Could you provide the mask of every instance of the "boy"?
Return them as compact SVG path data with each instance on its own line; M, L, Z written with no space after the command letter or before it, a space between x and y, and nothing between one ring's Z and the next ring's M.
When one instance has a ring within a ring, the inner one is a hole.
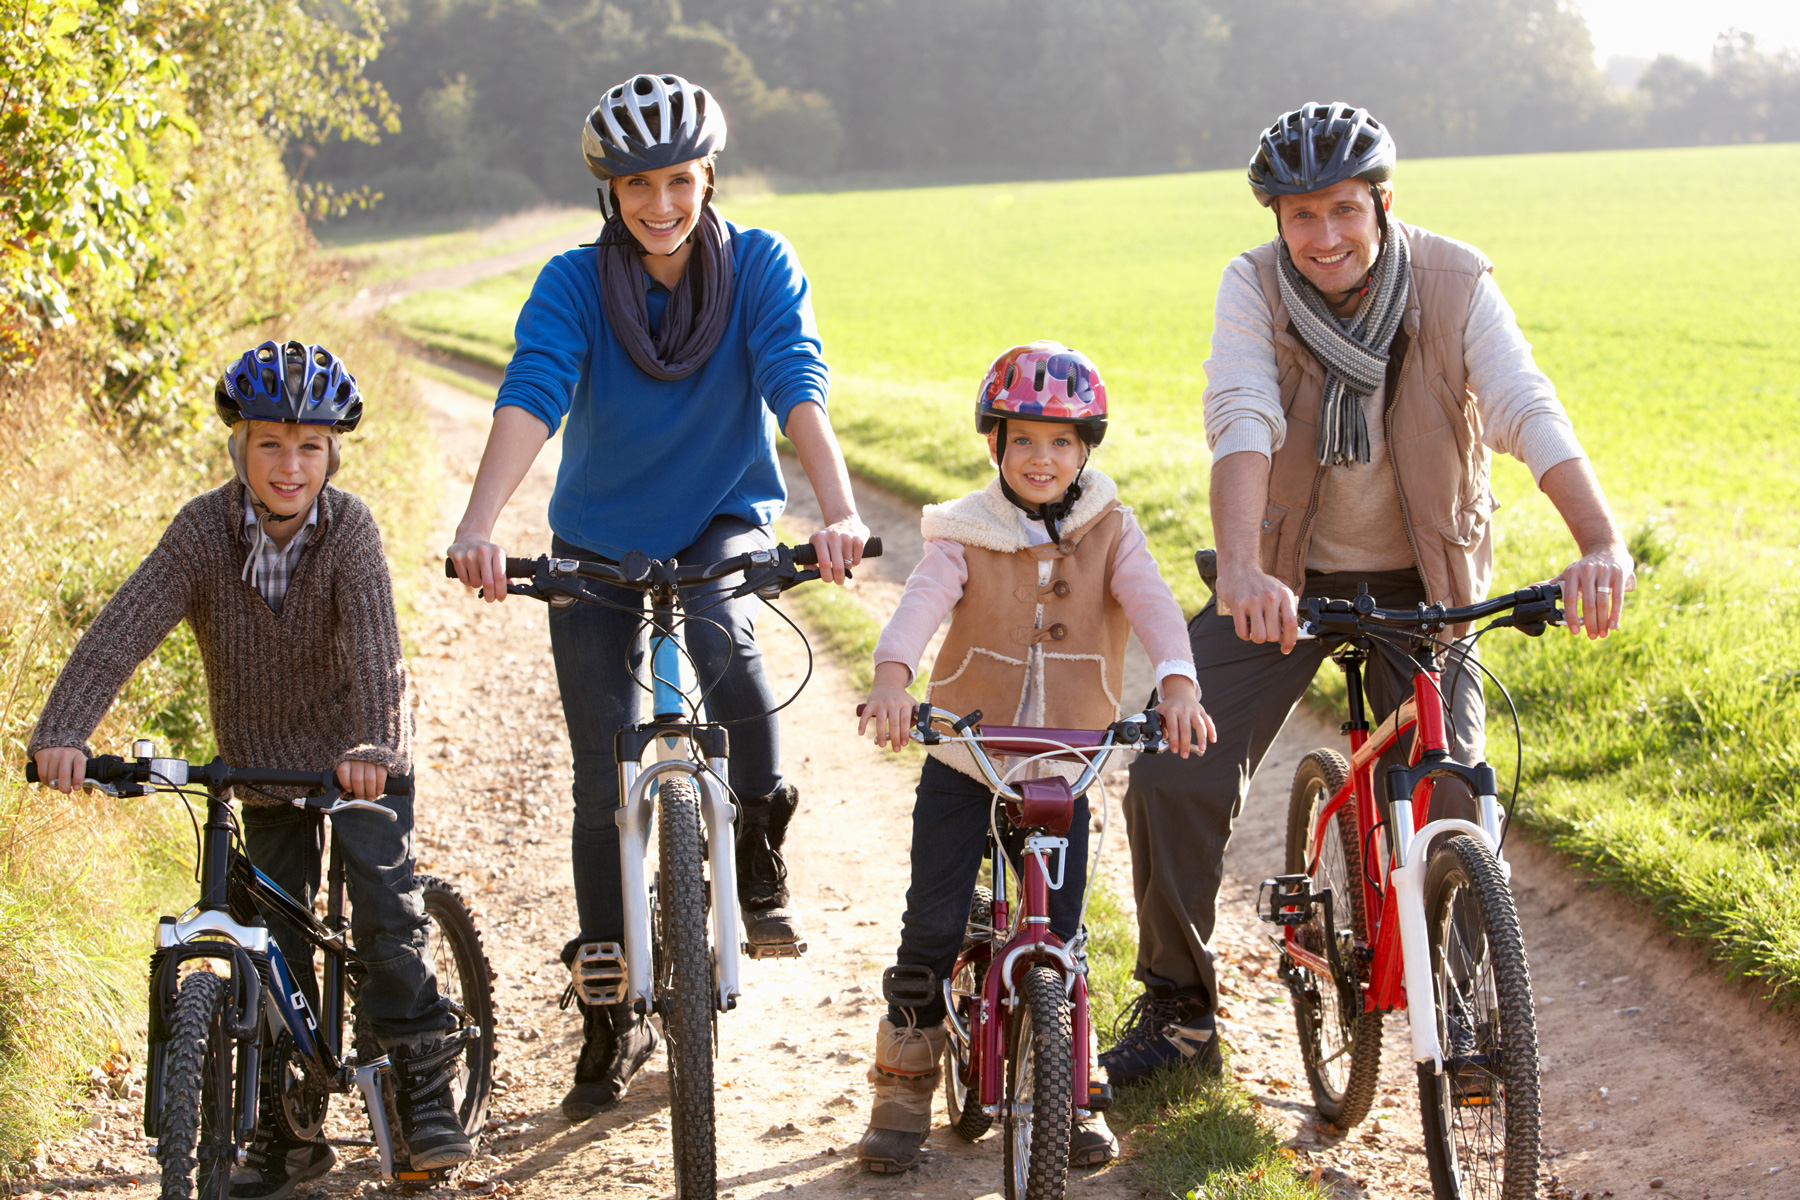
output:
M339 466L341 434L357 427L364 405L354 379L324 347L270 341L248 352L221 377L214 394L217 411L227 425L234 480L184 505L155 548L93 621L60 674L28 746L43 781L66 794L83 785L87 740L132 672L184 618L199 643L208 686L211 724L221 756L234 764L296 770L335 769L343 788L393 809L397 821L360 811L333 818L346 859L355 949L368 970L357 1002L394 1066L402 1135L414 1168L431 1169L469 1160L472 1148L451 1104L444 1064L459 1048L443 1036L456 1026L426 957L426 921L411 849L412 799L382 796L388 773L410 770L408 680L379 532L365 505L326 483ZM289 893L309 903L319 884L324 826L315 816L252 794L242 798L241 830L252 861ZM276 1135L258 1138L231 1179L233 1200L282 1200L300 1183L328 1172L336 1157L324 1140L294 1144ZM317 1007L311 945L277 921L274 936Z

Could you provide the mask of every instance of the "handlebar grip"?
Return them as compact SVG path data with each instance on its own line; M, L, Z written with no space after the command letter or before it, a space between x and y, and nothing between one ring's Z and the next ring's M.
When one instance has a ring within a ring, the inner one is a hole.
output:
M414 793L414 775L390 775L387 779L383 795L411 797Z
M856 706L855 715L859 718L863 716L867 708L866 703L860 703Z
M37 766L34 760L28 760L26 765L25 776L26 781L30 783L36 783L40 782Z
M817 549L809 542L794 547L794 563L800 566L817 566ZM872 537L864 544L862 555L863 559L881 557L883 552L882 543L880 537Z
M535 575L539 559L532 558L519 558L508 556L505 561L505 575L509 578L528 578ZM446 579L459 579L453 560L447 557L444 562Z

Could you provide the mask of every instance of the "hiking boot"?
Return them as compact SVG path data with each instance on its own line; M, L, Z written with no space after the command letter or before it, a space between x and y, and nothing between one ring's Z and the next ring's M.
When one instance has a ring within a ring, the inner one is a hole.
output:
M401 1127L396 1131L404 1143L409 1166L415 1171L432 1171L472 1160L474 1148L454 1106L450 1085L461 1065L466 1043L461 1035L415 1043L390 1045L386 1048L394 1076L395 1106Z
M797 956L805 952L807 945L797 912L791 909L786 867L780 850L798 803L797 790L789 784L762 798L740 799L736 849L739 899L744 921L744 936L751 958Z
M561 1102L561 1111L567 1120L578 1123L616 1106L625 1095L633 1078L657 1049L658 1037L648 1021L634 1012L630 1000L610 1005L590 1005L577 999L584 1020L584 1041L576 1066L575 1082Z
M1117 1156L1118 1143L1105 1121L1103 1114L1095 1112L1086 1117L1077 1116L1073 1121L1069 1149L1069 1165L1073 1167L1097 1166L1110 1162Z
M291 1194L299 1184L322 1176L330 1171L336 1160L335 1152L322 1140L298 1142L275 1136L257 1139L247 1148L245 1163L230 1172L230 1200L281 1200Z
M1222 1058L1213 1018L1203 991L1153 988L1143 992L1121 1016L1117 1026L1125 1027L1113 1046L1098 1057L1114 1088L1143 1082L1160 1071L1174 1067L1191 1067L1213 1077L1222 1073Z
M930 1128L933 1095L941 1073L940 1065L949 1037L941 1023L925 1030L913 1025L897 1026L885 1015L879 1023L876 1058L867 1075L876 1092L869 1126L858 1145L858 1158L863 1169L875 1173L900 1173L916 1164Z

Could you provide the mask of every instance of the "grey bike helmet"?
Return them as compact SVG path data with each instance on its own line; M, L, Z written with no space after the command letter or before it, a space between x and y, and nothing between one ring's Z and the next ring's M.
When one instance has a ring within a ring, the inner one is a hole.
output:
M589 171L606 185L618 177L663 168L696 159L710 158L726 145L726 119L716 100L707 90L678 76L640 74L608 91L588 115L583 128L583 152ZM610 186L599 188L602 209L612 216Z
M1248 170L1249 185L1260 204L1270 208L1277 196L1310 194L1350 179L1361 179L1376 185L1391 179L1398 153L1389 131L1365 110L1342 102L1327 104L1311 102L1283 115L1263 133Z

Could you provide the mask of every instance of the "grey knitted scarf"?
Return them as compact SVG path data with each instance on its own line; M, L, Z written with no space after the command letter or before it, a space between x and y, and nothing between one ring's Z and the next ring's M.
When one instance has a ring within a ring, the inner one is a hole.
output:
M659 380L679 380L699 369L716 349L731 316L734 281L734 263L729 229L709 203L692 233L694 249L681 279L672 291L656 334L650 332L643 276L642 249L616 216L608 220L596 244L603 308L610 329L642 372Z
M1283 239L1278 256L1280 294L1301 340L1325 368L1327 376L1319 417L1316 452L1319 464L1344 466L1371 461L1371 445L1362 402L1384 384L1391 345L1406 308L1410 281L1408 241L1399 225L1389 222L1384 247L1373 269L1371 282L1348 325L1333 312L1318 289L1298 271Z

